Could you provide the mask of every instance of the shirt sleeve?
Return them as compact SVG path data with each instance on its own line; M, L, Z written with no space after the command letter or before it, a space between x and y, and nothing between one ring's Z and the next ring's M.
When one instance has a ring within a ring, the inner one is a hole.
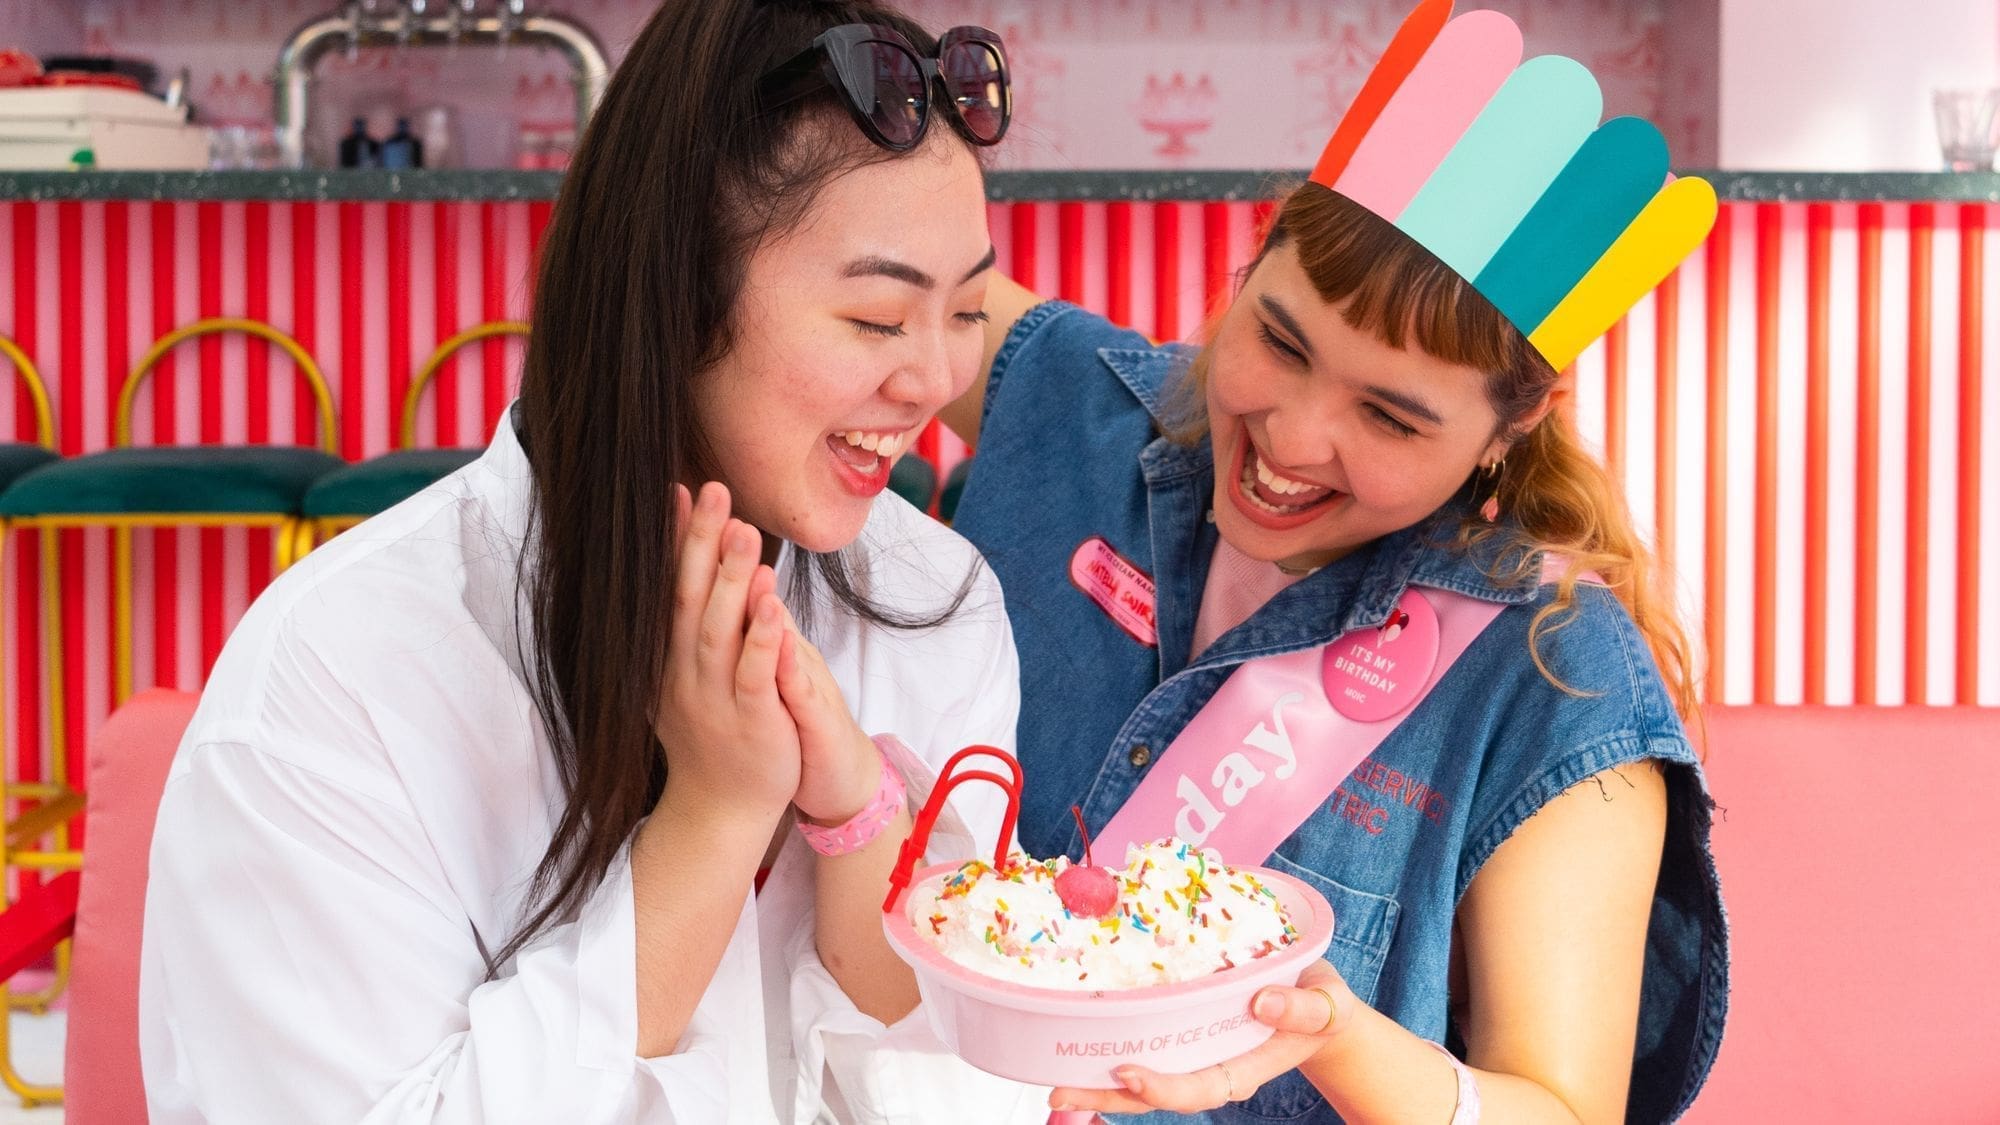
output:
M980 449L986 448L988 428L998 418L1001 430L1010 432L1018 426L1073 427L1080 434L1099 421L1089 409L1079 412L1075 407L1103 394L1120 406L1127 404L1128 391L1085 381L1102 368L1099 349L1149 351L1157 349L1144 335L1070 302L1054 299L1041 302L1022 315L1007 333L989 368L981 414Z
M207 743L185 751L163 798L152 852L142 957L142 1055L154 1123L393 1123L723 1121L734 1044L706 995L675 1053L659 1059L636 1058L635 919L629 870L622 854L574 919L545 931L498 979L485 979L486 943L454 904L422 827L407 811L246 746Z
M764 930L784 945L779 959L788 978L783 983L767 980L767 996L783 990L791 1017L791 1049L796 1061L795 1120L811 1121L822 1102L840 1106L842 1121L887 1125L935 1121L948 1112L956 1125L1043 1125L1048 1116L1047 1090L990 1075L962 1061L934 1036L922 1005L891 1026L858 1011L818 958L815 944L808 858L794 839L778 861L805 883L796 920ZM1013 754L1019 703L1019 666L996 580L986 571L963 611L968 624L952 642L984 653L984 659L969 662L955 700L927 730L894 732L907 743L908 754L891 754L891 764L904 776L911 810L922 808L948 758L966 745L987 744ZM1000 788L976 781L955 788L927 844L926 864L946 863L992 851L1006 803Z

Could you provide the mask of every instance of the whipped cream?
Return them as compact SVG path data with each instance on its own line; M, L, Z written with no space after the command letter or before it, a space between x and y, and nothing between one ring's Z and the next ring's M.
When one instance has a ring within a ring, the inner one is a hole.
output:
M1038 862L1017 851L1000 868L975 860L923 889L930 897L911 913L917 931L951 960L984 975L1038 987L1081 991L1130 989L1191 980L1269 955L1299 939L1277 895L1251 872L1223 865L1216 855L1171 837L1128 849L1125 870L1111 872L1120 893L1113 911L1101 918L1072 915L1057 894L1054 880L1071 865L1066 856Z

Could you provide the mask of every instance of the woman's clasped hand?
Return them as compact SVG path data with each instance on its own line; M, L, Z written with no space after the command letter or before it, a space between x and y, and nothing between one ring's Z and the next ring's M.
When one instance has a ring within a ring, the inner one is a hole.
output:
M686 485L676 485L678 555L674 621L654 725L668 762L668 792L754 817L772 817L791 805L807 820L837 825L858 812L875 789L881 766L874 744L857 725L818 651L803 636L777 593L774 568L760 561L765 541L756 528L732 516L728 487L711 481L691 495Z

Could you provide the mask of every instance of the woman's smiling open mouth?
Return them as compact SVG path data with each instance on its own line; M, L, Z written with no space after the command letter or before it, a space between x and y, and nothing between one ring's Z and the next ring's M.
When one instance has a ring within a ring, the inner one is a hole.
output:
M894 461L910 438L908 432L870 432L857 430L835 432L826 439L840 481L847 490L859 496L872 497L886 488Z
M1232 477L1231 498L1241 512L1256 525L1271 530L1288 530L1308 523L1346 494L1330 487L1287 477L1273 468L1257 448L1246 430L1243 434L1237 456L1237 471Z

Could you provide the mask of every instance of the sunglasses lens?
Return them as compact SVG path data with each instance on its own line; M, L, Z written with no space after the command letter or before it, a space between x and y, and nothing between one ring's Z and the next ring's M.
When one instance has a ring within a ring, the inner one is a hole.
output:
M914 144L922 129L925 104L925 79L920 65L910 53L892 44L874 41L857 46L856 73L867 76L857 99L859 107L889 144L900 147Z
M996 143L1004 132L1008 121L1007 105L1008 93L1001 56L992 45L980 42L962 41L948 45L939 61L945 84L954 99L954 106L969 132L982 143Z

